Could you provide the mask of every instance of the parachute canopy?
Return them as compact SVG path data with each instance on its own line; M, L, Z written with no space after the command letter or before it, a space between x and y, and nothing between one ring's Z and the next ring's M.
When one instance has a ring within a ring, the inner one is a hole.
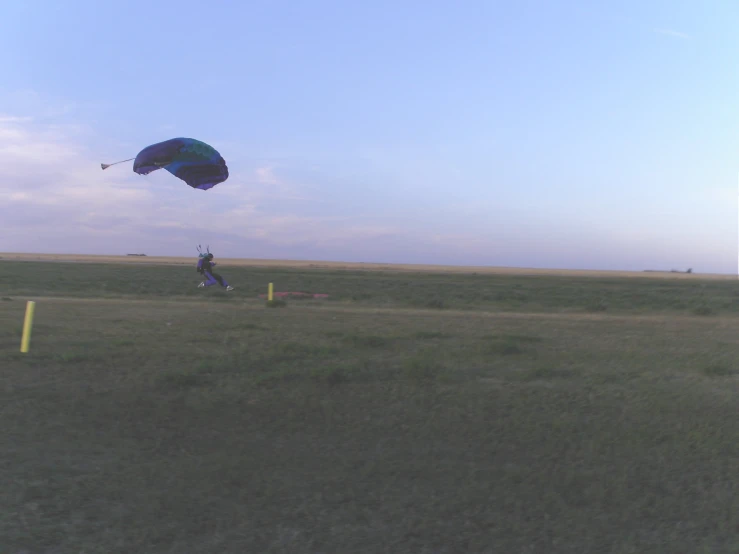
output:
M145 148L136 156L132 170L142 176L162 168L185 182L192 188L203 190L207 190L224 181L228 178L229 174L225 159L211 146L198 140L190 138L175 138L151 145Z
M206 143L190 138L176 138L148 146L139 153L134 160L133 170L141 176L163 168L187 183L190 187L202 190L206 190L226 180L229 174L225 161L218 151ZM127 159L113 164L100 164L103 171L110 166L132 160Z

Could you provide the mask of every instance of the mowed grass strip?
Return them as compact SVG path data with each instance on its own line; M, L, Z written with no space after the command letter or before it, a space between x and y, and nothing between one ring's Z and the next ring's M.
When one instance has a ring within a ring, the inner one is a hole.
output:
M143 297L119 300L39 299L30 354L18 353L25 302L15 298L0 305L0 448L0 503L0 543L7 552L150 552L154 553L241 552L736 552L739 517L739 375L739 321L727 316L651 315L478 313L431 309L394 311L361 304L316 305L289 303L285 309L271 310L260 304Z

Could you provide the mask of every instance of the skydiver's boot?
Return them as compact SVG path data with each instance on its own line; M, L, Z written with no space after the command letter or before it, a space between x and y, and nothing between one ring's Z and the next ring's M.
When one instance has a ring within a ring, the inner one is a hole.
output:
M198 286L198 288L204 288L205 286L205 282L201 282Z
M233 289L233 287L231 286L227 286L226 289L228 291L232 291Z

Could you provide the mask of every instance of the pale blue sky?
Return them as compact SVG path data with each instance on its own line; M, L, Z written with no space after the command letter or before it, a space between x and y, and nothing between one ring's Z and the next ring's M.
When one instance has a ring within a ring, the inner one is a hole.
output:
M674 268L727 273L737 272L737 174L739 170L739 69L739 4L734 1L443 1L137 1L117 2L26 0L3 3L0 27L0 217L5 223L0 250L191 255L197 242L209 243L219 256L612 269ZM229 164L231 179L208 192L193 191L164 171L142 178L132 173L130 163L101 171L98 163L133 157L143 146L176 136L200 138L218 148Z

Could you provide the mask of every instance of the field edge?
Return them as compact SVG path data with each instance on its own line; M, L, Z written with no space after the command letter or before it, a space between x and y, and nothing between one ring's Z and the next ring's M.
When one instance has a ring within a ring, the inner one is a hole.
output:
M615 278L682 279L699 280L739 280L738 276L730 274L707 274L649 270L639 271L529 268L486 266L466 266L423 264L410 264L363 262L242 258L219 258L219 264L240 267L361 271L386 271L400 273L475 274L492 275ZM8 253L0 252L0 260L27 262L123 264L132 265L192 265L196 257L124 255L54 254L34 253Z

